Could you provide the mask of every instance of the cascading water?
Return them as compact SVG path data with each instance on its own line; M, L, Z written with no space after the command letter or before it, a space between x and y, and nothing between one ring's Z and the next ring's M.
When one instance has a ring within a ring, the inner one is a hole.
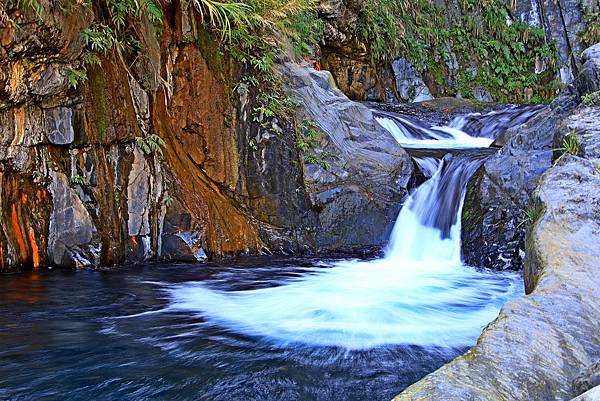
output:
M460 215L467 181L489 154L485 149L499 133L511 126L521 123L536 112L538 108L512 108L484 115L472 115L456 119L444 127L433 127L410 118L383 112L376 118L404 147L411 148L416 162L424 174L431 177L408 198L398 217L384 258L370 261L345 261L323 264L323 268L308 271L301 277L285 281L276 286L242 291L219 291L201 282L180 284L166 287L171 301L167 311L196 312L211 324L239 333L259 337L279 346L294 344L344 347L350 349L363 349L392 344L406 344L452 348L471 345L485 325L493 319L504 302L521 291L517 274L487 272L464 266L460 258ZM477 126L476 121L486 121L482 128Z

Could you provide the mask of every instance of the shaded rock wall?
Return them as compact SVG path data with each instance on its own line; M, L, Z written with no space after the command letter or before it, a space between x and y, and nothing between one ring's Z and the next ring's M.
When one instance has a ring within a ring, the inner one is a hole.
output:
M540 177L553 163L562 144L564 136L570 132L577 132L578 128L570 116L580 100L580 96L598 90L600 63L600 45L595 45L584 52L582 56L582 70L574 85L566 89L548 108L524 125L509 130L496 140L494 146L502 146L498 153L488 159L469 184L463 210L462 250L464 259L468 264L496 269L521 269L523 265L526 229L530 225L530 220L537 212L537 206L531 202L531 196L538 183Z
M494 146L503 146L497 153L488 159L469 182L462 214L462 245L463 259L467 264L495 269L511 269L520 270L523 266L525 232L528 225L527 216L531 194L537 185L539 178L552 164L554 145L554 134L564 128L560 125L565 117L575 109L580 95L572 89L565 92L548 107L524 125L509 130L496 140Z
M394 74L390 65L373 61L368 43L364 42L358 31L357 26L361 11L363 0L327 0L320 3L319 11L325 22L324 42L320 47L320 62L322 68L331 72L339 88L352 100L384 101L397 98L395 91Z
M287 62L281 67L280 72L286 79L286 85L297 100L305 106L299 110L299 119L313 121L322 133L315 151L327 165L305 162L305 181L314 209L318 211L319 224L316 239L320 251L364 252L386 244L404 197L407 193L408 182L412 174L412 162L409 156L397 143L389 133L377 123L371 110L363 105L351 101L336 88L329 72L304 68L294 63Z
M87 66L87 78L74 88L68 83L69 72L80 68L84 44L80 36L81 30L96 20L97 8L83 6L68 14L51 1L43 21L9 3L6 11L21 27L1 26L0 64L9 66L0 72L0 270L9 271L51 264L61 266L97 266L156 259L192 261L243 253L302 253L321 250L356 250L369 245L380 245L386 223L362 236L345 227L341 234L331 221L371 221L360 216L374 211L389 220L398 206L392 201L369 203L363 195L360 207L327 209L328 219L320 219L322 208L308 190L304 175L315 166L303 162L298 150L295 116L276 117L271 121L255 121L254 110L259 104L257 88L239 82L249 72L229 59L199 23L199 15L184 13L176 2L163 5L165 17L161 35L157 36L148 23L135 22L143 49L132 55L112 50L100 57L100 65ZM391 173L389 164L353 166L351 174L372 173L380 167L387 187L396 185L397 176ZM344 112L347 125L353 108L360 108L338 92L331 102L345 105L329 111L330 118ZM364 107L365 121L353 129L353 135L368 138L374 123ZM329 106L320 99L304 98L308 115L318 116L317 108ZM393 141L386 141L381 157L406 156ZM332 125L322 127L323 138L334 137L349 129ZM330 149L332 153L344 151L343 147ZM311 86L319 85L320 80L309 80ZM293 74L308 74L299 68Z

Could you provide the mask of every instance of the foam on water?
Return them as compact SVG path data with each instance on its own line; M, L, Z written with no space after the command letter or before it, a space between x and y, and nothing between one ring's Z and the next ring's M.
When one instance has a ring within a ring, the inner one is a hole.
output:
M491 145L493 139L482 137L473 137L453 126L437 127L428 127L416 126L409 118L396 117L392 119L388 117L376 117L377 122L388 130L403 147L412 148L430 148L441 149L470 148L487 147ZM415 128L426 135L420 138L411 135L410 128Z
M384 258L370 261L349 260L336 262L320 268L316 267L298 279L291 279L272 287L239 291L219 291L202 282L184 283L166 288L170 298L169 310L195 313L210 323L243 334L257 336L276 345L287 346L294 344L344 347L350 349L364 349L393 344L406 344L452 348L471 345L486 324L493 320L504 302L522 292L519 274L480 271L462 264L460 254L460 216L467 180L482 162L481 158L462 159L445 157L440 160L425 158L416 161L430 178L416 190L405 203L398 217ZM422 147L459 148L489 146L493 139L472 136L457 129L469 119L456 120L450 127L429 127L396 115L379 118L379 122L403 145L418 144ZM504 114L496 113L504 121L510 121ZM504 130L507 125L498 125Z

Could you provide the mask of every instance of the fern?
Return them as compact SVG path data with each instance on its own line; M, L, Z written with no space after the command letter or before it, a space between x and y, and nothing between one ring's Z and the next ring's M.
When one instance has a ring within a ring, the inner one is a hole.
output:
M19 4L20 7L32 10L35 14L38 19L42 19L46 14L46 10L42 3L38 0L19 0L18 4Z
M163 149L161 149L167 145L162 138L155 134L152 134L147 137L136 137L135 142L136 146L145 154L148 155L156 153L163 157Z
M250 15L253 10L249 5L242 3L230 3L211 0L182 0L182 6L185 10L192 4L199 13L203 20L208 19L208 22L219 29L221 33L221 38L231 39L232 24L250 24Z
M88 48L95 52L106 53L118 42L115 32L110 26L103 24L95 24L84 30L81 34Z
M596 91L582 96L582 104L586 106L591 106L600 105L600 91Z
M69 183L72 188L73 188L76 186L84 186L85 184L85 178L80 175L74 175L69 178Z
M79 83L86 80L87 78L87 74L85 69L68 69L67 72L67 78L68 86L71 88L76 89Z

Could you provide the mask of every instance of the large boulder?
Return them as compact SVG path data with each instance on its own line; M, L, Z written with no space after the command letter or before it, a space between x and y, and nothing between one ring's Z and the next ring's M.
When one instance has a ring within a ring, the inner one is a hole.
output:
M504 266L516 261L498 260L504 256L495 249L485 248L489 241L511 240L500 236L514 236L514 228L520 236L526 235L524 249L511 245L524 259L524 280L528 295L504 305L498 318L487 326L475 346L465 354L406 389L396 400L488 400L521 399L568 400L581 394L600 384L600 276L596 273L600 262L600 215L598 211L600 198L600 108L581 105L574 109L574 103L596 83L594 76L596 56L589 50L583 58L588 72L582 72L577 81L579 93L572 87L545 111L524 126L511 131L497 140L504 148L481 169L467 196L466 208L473 216L463 216L467 256L486 256L475 263ZM581 149L571 149L572 154L556 150L561 146L566 135L574 136ZM596 390L584 394L580 399L585 399ZM528 204L527 216L522 210ZM518 209L522 216L514 215Z
M555 132L561 130L560 123L576 106L580 96L571 88L553 102L553 103L525 124L508 130L494 142L494 146L503 146L497 153L488 159L471 180L468 187L462 215L462 244L463 258L467 264L496 269L522 269L523 263L525 230L527 226L527 216L531 194L537 185L539 178L552 164Z
M503 147L484 164L471 181L468 187L463 214L462 246L464 259L468 264L497 269L521 269L523 264L525 232L536 207L529 201L541 175L551 166L562 143L564 135L572 131L581 131L579 124L584 124L590 117L581 113L569 118L582 96L597 91L600 86L600 43L585 50L581 57L584 65L574 85L567 87L563 92L550 106L524 125L506 131L492 145Z
M581 57L582 61L581 73L579 75L577 79L577 85L578 89L582 95L589 94L595 92L600 91L600 43L590 47L583 52Z
M372 111L363 105L350 100L335 87L329 73L287 61L280 69L289 93L302 105L298 115L299 121L311 121L321 133L312 158L304 158L304 177L314 209L318 211L319 223L316 239L318 249L326 251L343 251L354 252L370 248L383 246L387 241L407 188L408 182L412 174L412 163L408 155L385 129L378 124Z

